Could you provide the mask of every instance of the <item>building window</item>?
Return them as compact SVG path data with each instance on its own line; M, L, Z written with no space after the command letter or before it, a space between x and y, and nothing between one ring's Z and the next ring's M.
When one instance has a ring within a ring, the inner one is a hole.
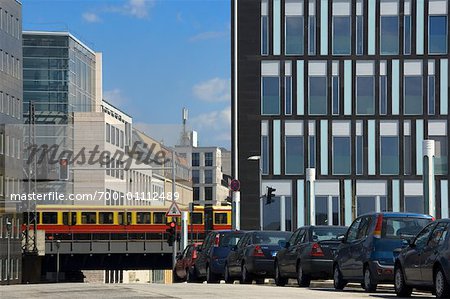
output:
M382 115L386 115L387 113L387 76L385 75L380 75L379 79L380 81L380 105L379 110L380 108L380 114Z
M428 114L430 115L434 115L435 113L435 76L433 75L429 75L428 78Z
M429 33L428 38L429 36L428 45L430 54L447 54L447 16L443 15L430 15L429 18Z
M422 76L405 76L404 81L404 114L409 115L419 115L423 113L423 95L422 80Z
M286 29L285 27L286 33L286 43L285 48L286 55L303 55L303 49L304 45L303 44L304 38L303 33L304 31L303 16L293 15L289 15L291 16L286 16Z
M192 153L192 166L200 166L200 158L199 153Z
M205 184L212 184L213 182L213 171L211 170L206 170L204 171L205 179Z
M200 191L199 187L193 187L193 200L196 201L200 200Z
M291 115L292 113L292 76L286 76L285 79L285 114L287 115Z
M315 55L316 51L316 26L315 5L315 0L309 0L309 11L308 22L309 26L308 27L308 54L311 55Z
M399 170L399 142L397 136L380 136L380 174L385 175L394 174L398 174Z
M356 54L359 55L363 55L364 47L364 29L363 8L363 0L357 0L356 15Z
M355 148L356 154L356 174L358 175L362 175L363 173L363 136L361 136L357 135L356 138L355 142L356 142Z
M362 115L371 115L375 113L375 100L374 102L375 95L374 88L375 90L374 83L374 76L357 76L356 80L357 94L356 104L357 114Z
M213 166L213 153L211 152L206 152L205 155L205 166L209 166L207 167Z
M333 136L333 174L351 174L351 140L349 136Z
M448 172L448 141L447 143L448 137L446 136L429 136L429 138L435 141L435 155L434 162L435 174L438 175L446 175Z
M316 225L339 225L339 197L335 196L331 197L331 208L330 205L330 198L326 196L315 196L316 218ZM329 219L329 212L333 213L332 214L332 219ZM329 222L332 221L332 223Z
M304 164L304 151L303 153L304 143L303 136L285 136L285 148L286 152L285 163L285 174L303 174Z
M339 115L339 77L337 76L333 76L332 79L332 100L333 106L332 111L333 115Z
M268 55L269 51L269 26L268 5L268 0L262 0L261 7L261 54L264 55Z
M412 159L411 146L412 148L411 141L411 136L409 135L405 135L404 138L404 148L403 152L404 156L404 174L406 175L408 175L412 174L411 166L413 162Z
M423 214L424 212L424 200L423 196L405 196L404 201L404 212L416 213Z
M192 182L195 184L199 184L199 170L192 170Z
M405 15L404 18L404 54L406 55L410 55L411 53L411 16L409 15Z
M206 187L204 188L205 194L205 200L213 200L213 188L211 187Z
M333 55L346 55L351 54L351 16L333 16Z
M269 137L266 135L262 135L264 136L261 136L261 161L262 174L268 174L269 172Z
M380 47L382 55L394 55L398 54L399 50L399 20L398 16L388 16L382 15L380 19Z
M378 212L387 211L387 200L386 196L357 196L357 201L356 199L357 207L357 214L356 216L358 217L365 214L373 212Z
M327 88L323 88L327 86L327 77L323 76L310 76L309 79L309 103L308 101L309 113L311 115L327 115Z
M315 136L309 136L309 166L310 168L314 168L315 166L315 158L316 152L315 154L316 148Z
M262 115L276 115L280 114L280 91L279 76L263 76L262 79Z

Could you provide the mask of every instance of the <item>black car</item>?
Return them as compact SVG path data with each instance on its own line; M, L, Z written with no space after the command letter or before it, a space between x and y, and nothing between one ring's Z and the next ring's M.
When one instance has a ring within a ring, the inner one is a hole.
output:
M297 278L299 286L306 287L310 285L310 281L314 279L328 279L332 277L334 252L341 242L337 237L346 233L347 228L343 226L306 226L298 229L294 232L290 239L278 253L275 260L275 281L277 286L284 286L287 282L289 278Z
M236 279L240 279L242 283L251 283L255 278L258 282L262 282L266 278L273 277L274 271L274 260L277 253L281 248L281 244L286 242L290 238L292 234L291 232L274 231L253 231L245 234L236 246L233 247L227 258L225 268L225 282L230 283Z
M194 264L192 272L193 276L192 280L201 281L205 280L209 283L218 283L224 274L224 269L225 261L233 245L236 245L245 232L232 230L223 231L213 231L207 235L202 245L197 250L197 258Z
M342 235L342 242L337 248L334 260L333 273L334 286L336 290L342 290L348 282L360 282L363 288L368 292L375 292L379 283L394 283L394 250L402 245L403 239L412 238L419 232L429 223L433 221L431 216L422 214L391 212L383 212L381 213L371 213L363 215L354 220L344 237Z
M425 227L415 238L409 245L400 252L395 261L395 290L398 296L407 297L411 295L413 288L435 291L437 298L450 298L450 219L445 219L434 222Z

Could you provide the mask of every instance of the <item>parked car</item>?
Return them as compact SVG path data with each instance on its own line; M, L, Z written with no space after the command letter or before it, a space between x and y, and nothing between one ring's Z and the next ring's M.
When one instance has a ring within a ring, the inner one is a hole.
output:
M402 249L395 261L395 289L397 296L408 297L411 295L413 288L428 290L435 292L437 298L450 298L450 219L445 219L434 222L425 227L406 248Z
M273 277L274 271L274 260L277 253L281 248L281 244L287 242L292 234L291 232L273 231L253 231L245 234L236 246L233 247L226 261L224 278L226 283L231 283L236 279L240 279L243 284L251 283L255 279L259 282L263 282L264 278L268 278Z
M174 276L176 281L192 281L193 277L192 276L192 272L194 263L197 258L198 254L197 253L197 248L203 243L195 243L187 246L183 252L177 256L177 259L174 271Z
M338 236L345 234L347 227L341 226L306 226L300 228L295 231L287 243L283 244L284 248L279 251L275 259L275 281L277 286L283 286L287 283L289 278L296 278L299 286L306 287L310 285L310 281L314 279L328 279L332 278L334 252L341 242L338 240Z
M205 280L209 283L218 283L224 274L224 269L225 261L230 251L232 246L236 245L245 232L232 230L225 230L223 231L214 231L209 233L206 237L201 247L197 248L198 256L193 266L192 275L193 273L192 280L203 281Z
M428 224L433 220L431 216L420 214L388 212L382 213L372 213L361 216L354 220L344 236L342 236L342 242L338 247L335 256L333 270L334 288L338 290L342 290L348 282L361 282L362 287L368 292L375 292L378 283L394 283L394 249L400 247L402 243L402 239L412 238Z

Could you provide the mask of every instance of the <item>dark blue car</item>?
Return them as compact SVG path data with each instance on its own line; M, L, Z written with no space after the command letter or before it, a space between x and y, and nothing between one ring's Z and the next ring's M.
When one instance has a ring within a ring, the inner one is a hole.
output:
M198 256L193 267L193 273L194 277L192 280L201 281L206 281L209 283L218 283L224 275L224 271L225 261L232 247L237 244L245 232L232 230L214 231L207 235L201 247L197 250Z
M355 220L342 238L342 242L337 249L334 260L333 271L334 287L338 290L342 290L348 282L361 282L362 287L368 292L376 292L377 284L382 283L394 283L394 250L402 245L404 239L411 239L429 223L433 220L431 216L421 214L405 213L385 212L383 213L374 213L362 215Z

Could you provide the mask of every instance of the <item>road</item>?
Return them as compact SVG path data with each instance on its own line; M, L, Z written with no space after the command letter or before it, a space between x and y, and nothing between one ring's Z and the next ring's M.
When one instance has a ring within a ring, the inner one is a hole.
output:
M237 284L231 285L223 284L190 284L184 283L164 285L165 284L90 284L73 283L69 284L50 284L26 285L0 286L0 298L16 299L31 298L35 299L44 298L56 298L60 299L69 298L109 298L200 298L253 298L257 299L266 298L331 298L335 299L342 298L397 298L392 289L384 289L376 293L368 294L357 288L348 288L342 292L336 292L327 285L323 285L317 284L309 289L299 288L295 286L279 287L272 285L241 285ZM415 293L414 298L434 298L429 294Z

